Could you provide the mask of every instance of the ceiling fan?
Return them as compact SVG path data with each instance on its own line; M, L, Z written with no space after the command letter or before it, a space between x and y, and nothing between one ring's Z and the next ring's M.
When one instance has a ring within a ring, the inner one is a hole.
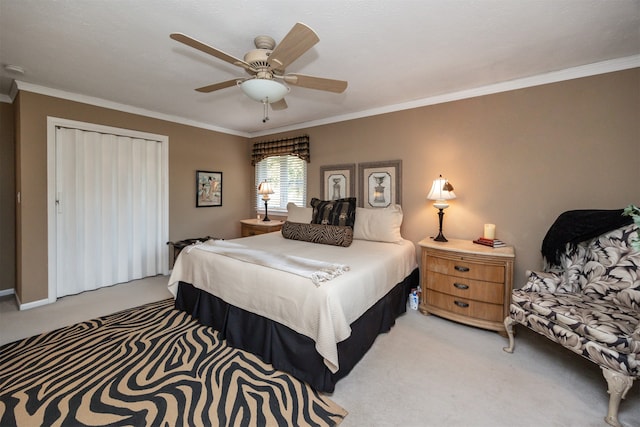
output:
M182 33L173 33L169 36L174 40L201 51L236 66L243 68L250 76L245 78L241 77L198 88L195 91L207 93L238 85L251 98L264 104L265 109L264 123L268 120L267 111L267 105L271 105L272 109L279 111L288 107L284 97L290 89L279 81L295 86L337 93L343 93L348 86L346 81L323 78L294 73L286 73L286 68L314 45L319 42L319 38L313 30L304 24L297 22L277 46L275 40L268 36L258 36L254 39L255 49L251 50L244 55L244 59L237 58Z

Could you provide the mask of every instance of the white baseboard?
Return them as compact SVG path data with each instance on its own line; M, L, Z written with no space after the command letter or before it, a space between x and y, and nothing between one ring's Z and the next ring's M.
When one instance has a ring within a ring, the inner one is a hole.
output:
M12 288L10 289L8 289L0 290L0 297L1 297L14 294L15 292L16 291Z
M18 306L21 311L45 305L50 303L49 299L40 300L28 303L22 304L19 297L15 292L15 289L7 289L5 290L0 290L0 297L10 295L15 295L15 299Z
M21 311L24 310L30 309L49 304L50 303L49 299L46 299L35 301L28 303L21 303L16 293L16 300Z

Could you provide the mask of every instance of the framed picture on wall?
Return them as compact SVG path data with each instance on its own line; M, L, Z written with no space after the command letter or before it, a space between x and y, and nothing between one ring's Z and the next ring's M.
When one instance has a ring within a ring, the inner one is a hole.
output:
M344 164L340 165L321 166L320 171L321 194L324 200L334 200L342 198L351 197L355 196L355 164Z
M222 206L222 172L200 171L196 171L196 207L211 207Z
M387 161L366 163L358 163L359 173L359 191L358 202L359 206L367 208L383 208L395 204L401 204L402 186L401 188L402 172L401 168L402 164L402 160Z

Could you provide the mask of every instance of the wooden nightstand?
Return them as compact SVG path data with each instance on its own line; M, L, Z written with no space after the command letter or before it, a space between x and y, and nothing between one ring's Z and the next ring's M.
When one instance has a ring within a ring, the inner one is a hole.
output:
M246 219L241 221L241 236L244 237L273 232L280 231L284 222L278 220L266 221L255 219Z
M496 331L505 336L506 332L503 322L508 315L513 283L513 273L515 257L514 247L493 248L475 244L471 241L451 239L447 242L437 242L430 239L424 239L418 243L422 247L421 264L421 292L419 309L424 315L433 314L465 324Z

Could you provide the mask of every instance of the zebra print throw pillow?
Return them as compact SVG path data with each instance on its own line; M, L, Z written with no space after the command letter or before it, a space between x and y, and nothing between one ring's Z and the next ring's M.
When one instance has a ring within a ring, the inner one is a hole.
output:
M309 242L347 247L351 245L353 240L353 228L346 226L340 226L317 224L296 223L287 221L282 226L281 232L284 238Z
M311 223L318 224L341 226L348 226L353 228L355 222L356 210L356 198L354 197L325 201L313 197L310 204L313 209L312 219Z

